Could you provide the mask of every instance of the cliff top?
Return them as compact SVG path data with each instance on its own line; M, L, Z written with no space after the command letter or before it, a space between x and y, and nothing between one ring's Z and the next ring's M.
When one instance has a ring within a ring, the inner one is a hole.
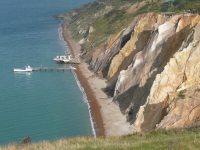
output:
M36 149L45 150L62 150L69 149L67 150L80 149L84 150L93 149L114 149L112 150L121 149L144 149L142 150L149 149L199 149L200 147L200 133L198 128L190 128L192 129L183 130L159 131L155 131L149 134L135 134L126 136L118 137L103 138L103 137L95 139L96 138L86 137L80 137L69 139L63 139L53 142L49 142L33 143L29 145L21 146L17 144L11 144L6 146L0 147L0 150L19 150L23 149L30 150L38 150Z
M90 49L98 46L103 43L112 35L120 31L128 26L132 21L134 17L140 14L152 12L155 13L161 13L169 15L176 13L184 13L186 12L195 13L200 11L200 5L199 0L176 0L172 1L156 0L97 0L97 1L90 3L79 8L75 9L63 14L56 16L66 20L68 27L72 34L72 38L81 43L85 49Z

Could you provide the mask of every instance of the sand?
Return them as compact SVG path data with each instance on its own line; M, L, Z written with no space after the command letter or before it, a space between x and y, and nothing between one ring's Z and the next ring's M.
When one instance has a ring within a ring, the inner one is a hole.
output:
M93 72L92 72L87 69L88 65L84 62L82 60L80 64L74 66L78 69L75 72L79 81L84 89L85 92L90 105L91 112L97 137L102 136L107 136L105 137L114 136L119 136L133 133L134 129L134 127L130 125L130 124L126 122L126 116L122 115L118 106L113 103L112 102L112 98L108 98L107 96L101 89L105 87L106 85L106 80L93 75ZM70 33L65 24L63 24L63 33L64 39L69 47L71 52L73 56L78 56L80 52L80 47L79 43L70 38Z

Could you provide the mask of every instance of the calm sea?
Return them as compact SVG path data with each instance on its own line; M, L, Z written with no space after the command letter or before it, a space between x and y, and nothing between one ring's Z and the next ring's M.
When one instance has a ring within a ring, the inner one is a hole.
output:
M45 66L64 67L69 67L66 65L60 65L55 63L53 59L56 55L63 54L69 51L65 43L61 37L61 33L60 22L57 21L51 16L62 13L95 0L33 0L1 0L0 3L0 145L16 142L20 142L24 137L31 136L33 142L44 140L48 140L50 141L66 137L83 136L93 136L94 134L92 128L88 106L83 94L78 85L73 72L67 71L40 72L24 73L14 73L12 69L14 67L22 67L28 64L33 67Z

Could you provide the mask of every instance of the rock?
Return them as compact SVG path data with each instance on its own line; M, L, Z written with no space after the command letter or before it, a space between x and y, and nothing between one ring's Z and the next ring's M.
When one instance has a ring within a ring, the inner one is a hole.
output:
M85 42L85 38L81 39L78 43L83 45Z
M197 113L199 108L197 107L200 102L197 98L196 103L189 98L176 102L178 96L174 97L174 95L178 95L177 90L178 88L185 89L196 86L199 76L199 63L198 59L200 47L199 46L199 25L200 17L195 15L175 15L162 24L158 26L158 30L154 30L145 48L134 56L132 64L128 68L127 70L121 71L116 84L114 96L114 100L118 102L123 114L129 106L134 103L132 110L128 115L130 123L132 123L137 129L137 131L151 131L157 128L164 128L168 129L170 128L190 126L200 115ZM189 116L194 121L187 121ZM188 90L194 94L195 89ZM194 109L191 116L190 112ZM118 95L115 94L117 90Z
M30 136L25 138L20 142L20 145L26 145L30 143L31 141L31 137Z
M135 19L131 25L128 28L121 32L121 33L115 41L114 39L112 46L108 49L99 55L96 59L93 64L90 64L92 69L93 69L95 73L99 72L104 76L102 77L106 77L108 72L109 66L113 57L117 54L124 45L130 38L133 30L133 28L137 22L139 18L137 19ZM111 40L113 40L112 38Z
M198 114L200 101L198 98L200 89L198 85L200 65L199 57L200 45L199 47L200 35L200 16L190 14L169 16L165 15L157 15L150 13L145 15L141 15L135 18L131 25L126 29L113 36L107 43L106 48L91 64L91 68L97 73L101 73L103 77L107 78L109 82L106 88L102 89L110 96L113 96L113 100L119 107L122 113L127 116L127 120L134 126L137 132L148 132L156 129L163 128L168 129L180 127L187 127L200 124L199 120L200 114Z
M95 31L92 25L89 29L89 33L91 33Z
M115 76L118 76L120 71L123 70L127 69L127 68L132 62L132 60L135 55L135 54L144 49L150 38L152 31L153 33L154 28L154 24L155 24L157 19L157 15L149 14L148 14L144 16L146 17L142 17L135 26L131 38L119 52L112 60L111 65L110 65L107 77L108 80L113 80L111 79Z

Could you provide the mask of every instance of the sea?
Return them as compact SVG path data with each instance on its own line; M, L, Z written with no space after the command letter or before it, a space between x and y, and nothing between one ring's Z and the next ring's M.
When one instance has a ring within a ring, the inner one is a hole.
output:
M53 60L54 56L70 53L69 49L62 37L61 21L56 20L52 16L66 12L79 7L84 4L90 3L95 0L21 0L1 0L0 3L0 145L5 145L11 143L18 143L24 138L30 136L33 142L46 141L54 141L63 138L67 138L81 136L96 136L94 130L88 103L83 90L78 81L74 72L69 70L61 71L36 71L28 73L19 73L13 72L13 68L20 68L29 65L32 67L70 67L66 64L56 64Z

